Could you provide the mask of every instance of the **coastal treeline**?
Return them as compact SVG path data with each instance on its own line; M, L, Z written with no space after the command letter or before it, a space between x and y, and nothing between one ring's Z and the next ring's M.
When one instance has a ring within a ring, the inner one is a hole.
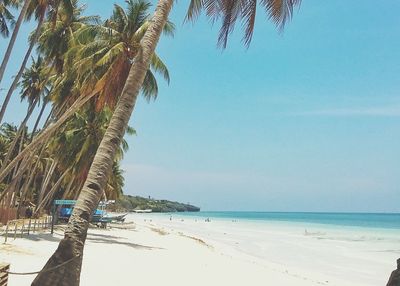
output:
M146 198L138 196L124 195L119 196L114 205L111 206L118 211L125 211L150 210L153 212L196 212L201 211L199 207L192 205L188 203L187 204L173 201L165 200L159 200L151 198Z
M48 210L53 199L77 199L88 174L91 163L107 128L127 77L133 59L138 51L139 43L148 25L150 3L143 1L128 1L124 7L115 4L113 13L109 19L104 20L96 16L84 15L84 7L76 0L55 2L31 1L26 11L20 10L28 20L34 17L39 23L30 36L30 42L26 52L26 58L31 58L28 67L24 61L19 69L24 72L15 76L7 94L28 102L23 119L18 126L11 123L3 122L0 127L1 192L0 201L2 207L16 208L19 216L24 207L33 206L36 214ZM121 194L124 180L120 164L124 152L128 150L128 143L123 139L118 146L103 192L104 199L116 199ZM154 52L142 88L142 93L149 101L157 96L158 90L155 73L159 73L169 82L168 68ZM3 8L3 36L9 35L9 29L14 23L14 18L9 9L23 7L24 1L5 2L1 3ZM168 22L164 29L166 35L173 35L174 25ZM5 98L1 110L6 112L9 98ZM57 130L52 129L54 123L64 121ZM134 129L127 127L126 134L134 134ZM31 118L35 109L39 112L36 118ZM5 113L1 112L0 121ZM14 160L23 153L19 160Z
M0 203L3 208L21 208L29 204L33 205L36 213L46 211L54 198L76 198L77 202L65 231L65 236L56 251L31 285L79 285L83 250L90 218L101 198L116 198L122 193L123 177L120 162L127 145L122 137L135 132L127 125L139 95L143 96L148 100L154 99L158 93L156 73L169 82L169 72L163 61L156 53L156 48L162 34L172 37L175 27L168 19L175 0L159 0L152 16L150 2L146 0L127 0L124 5L114 5L114 10L107 20L95 15L87 15L84 10L84 2L76 0L0 0L0 32L2 37L8 39L8 44L1 60L0 81L1 85L15 48L15 44L21 27L26 20L36 24L30 35L22 63L5 93L1 93L0 131L0 180L1 184ZM195 21L202 11L214 22L221 21L218 44L222 49L227 46L228 37L238 22L242 26L244 33L243 42L248 47L251 41L256 17L256 8L259 4L280 30L292 16L294 8L301 0L190 0L186 21ZM11 99L17 96L28 103L23 120L17 125L4 121ZM39 110L38 118L31 118L35 110Z

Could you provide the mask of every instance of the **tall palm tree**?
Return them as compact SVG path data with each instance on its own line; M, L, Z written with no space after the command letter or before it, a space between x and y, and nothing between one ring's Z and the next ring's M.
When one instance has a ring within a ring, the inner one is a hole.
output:
M0 35L4 37L8 37L9 35L10 28L9 26L13 27L15 24L15 20L13 15L9 9L10 7L14 6L14 8L17 6L15 1L5 0L1 0L0 3Z
M244 32L243 40L246 46L249 46L251 42L254 30L257 8L258 4L262 6L266 12L270 20L274 22L280 30L283 30L286 22L292 18L294 7L300 5L301 0L190 0L190 3L186 19L191 21L196 20L202 10L205 10L206 14L213 22L221 19L222 24L220 30L218 40L218 47L226 48L229 36L233 31L235 26L238 21L242 21Z
M39 104L42 99L46 97L49 91L47 86L46 69L42 57L39 56L36 60L34 59L32 60L32 64L30 68L26 69L22 77L21 86L21 100L28 100L28 108L25 117L21 123L18 129L18 135L15 139L10 145L9 150L3 162L1 169L5 168L6 165L11 157L19 154L14 152L16 145L24 129L37 104Z
M159 0L155 13L149 26L145 33L141 42L141 48L132 65L124 88L117 104L109 125L101 142L92 164L87 178L67 227L64 238L56 251L46 264L44 270L68 261L70 262L67 268L59 268L53 272L43 273L39 274L31 284L44 286L51 285L79 285L83 250L90 218L99 203L112 168L115 156L128 124L129 119L132 112L155 50L173 4L174 0Z
M68 0L72 7L61 5L58 10L57 15L53 17L53 21L48 21L43 24L41 33L38 39L38 52L44 56L50 67L48 79L55 78L63 74L64 58L70 47L70 42L72 39L74 32L86 25L93 25L101 23L98 16L82 16L85 6L79 6L78 0ZM37 135L35 131L36 131L47 104L53 99L48 96L43 104L33 129L32 136ZM52 109L49 116L51 120L54 109L57 106L53 100Z
M79 6L78 0L69 0L71 7L66 7L65 5L61 5L58 10L57 15L52 17L51 21L48 21L43 24L41 33L38 39L38 51L54 66L56 74L59 75L63 72L64 57L70 48L70 42L73 41L73 36L76 31L87 25L96 25L100 24L100 18L97 16L86 16L82 15L86 6Z
M49 20L52 21L56 14L57 16L60 5L61 4L68 8L65 10L72 12L72 5L70 0L30 0L30 2L26 14L27 19L30 20L33 15L37 21L37 26L33 34L30 39L29 47L24 57L18 72L14 78L12 83L7 93L2 106L0 110L0 123L2 122L4 115L11 97L18 84L19 81L25 69L25 67L30 57L32 51L40 35L42 26L45 20L46 14L49 13Z
M57 83L56 93L62 88L64 94L68 95L68 100L76 101L71 95L75 92L64 88L66 86L71 86L71 80L75 81L73 85L77 97L97 89L95 99L97 112L106 105L113 109L124 85L134 58L137 54L141 39L149 24L148 10L150 3L144 0L128 0L126 12L120 5L115 5L111 18L102 25L85 25L74 34L74 44L66 56L67 73ZM169 82L169 74L165 65L155 53L146 76L143 92L148 99L157 96L158 88L153 72L159 72ZM164 30L165 34L172 35L174 30L174 25L168 22ZM61 93L53 101L65 103L67 101Z
M50 136L71 116L92 98L96 96L97 106L106 104L112 106L120 95L121 89L118 84L123 86L133 61L137 53L140 42L150 23L149 19L142 15L148 15L143 10L147 9L149 5L143 5L144 0L128 1L129 11L137 11L137 13L124 13L128 16L127 21L121 22L124 26L119 30L106 27L108 31L115 33L116 37L111 37L110 33L105 33L104 27L98 28L91 26L85 26L72 36L70 41L76 46L71 46L71 51L67 53L67 57L74 60L65 60L65 64L69 65L54 83L55 87L51 96L53 103L58 106L60 117L40 134L36 136L32 143L9 163L0 170L0 181L4 178L26 154L40 147L43 142L48 141ZM153 72L160 73L169 81L168 70L156 54L152 54L150 69L146 74L142 90L147 99L154 98L158 91L157 84ZM162 31L168 35L172 34L174 27L168 20ZM116 17L112 17L105 26L117 26ZM101 46L100 50L95 49L96 45ZM116 10L120 10L120 6L116 6ZM140 20L133 20L136 16Z
M25 0L20 12L19 16L13 30L13 32L8 45L1 64L0 67L0 84L2 80L5 72L5 70L7 65L13 48L21 25L25 17L31 0Z
M53 158L58 162L58 173L64 176L68 176L73 178L74 182L77 186L82 186L86 178L95 154L108 125L112 114L111 110L107 107L99 112L95 112L94 104L92 103L69 120L63 128L52 141L49 145L50 152L53 153ZM119 183L121 182L119 166L116 165L114 174L110 175L107 192L114 197L120 192L122 187ZM123 140L120 147L117 157L114 164L117 164L122 159L123 153L127 151L128 147L127 141ZM46 197L48 201L58 190L53 186L42 201L37 201L40 206L46 207ZM79 195L80 189L73 188L73 192L67 195L76 197ZM132 134L132 127L127 130L127 134ZM55 184L62 185L59 179ZM64 150L64 152L59 152L59 150Z
M78 7L78 0L65 0L72 4L72 9L68 9L68 5L59 5L57 11L56 20L49 23L44 23L42 29L43 32L40 36L38 46L40 54L41 53L45 56L46 60L51 62L50 67L51 72L55 66L57 77L63 69L59 63L63 62L62 58L67 49L68 44L74 31L89 23L98 21L97 17L89 16L81 16L83 8ZM92 93L85 97L81 98L81 101L76 102L52 124L48 124L46 130L44 130L39 134L32 132L32 136L36 137L31 139L31 144L12 160L7 166L3 165L0 171L0 181L4 179L7 175L24 157L29 152L33 152L39 148L40 149L42 144L47 141L56 130L70 117L90 99L96 93ZM53 15L50 19L55 19ZM51 100L50 97L45 99ZM57 45L53 45L56 41ZM46 122L51 123L47 119Z

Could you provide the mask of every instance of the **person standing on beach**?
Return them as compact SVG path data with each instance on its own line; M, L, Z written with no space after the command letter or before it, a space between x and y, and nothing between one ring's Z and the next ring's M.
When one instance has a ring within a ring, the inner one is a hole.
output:
M397 261L397 269L393 271L386 286L400 286L400 257Z

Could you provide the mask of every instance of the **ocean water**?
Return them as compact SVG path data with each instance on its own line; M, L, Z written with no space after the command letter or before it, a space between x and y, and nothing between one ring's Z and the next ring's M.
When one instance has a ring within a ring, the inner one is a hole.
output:
M400 213L323 213L301 212L246 212L224 211L214 211L212 212L182 213L164 214L169 215L207 219L232 220L266 222L276 222L320 224L324 225L353 227L362 228L375 228L396 230L400 230Z

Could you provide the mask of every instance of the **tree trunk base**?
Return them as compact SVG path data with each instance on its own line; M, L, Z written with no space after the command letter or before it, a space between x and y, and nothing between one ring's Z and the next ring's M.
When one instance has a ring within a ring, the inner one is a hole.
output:
M60 242L58 247L54 254L50 258L42 270L31 284L33 286L78 286L80 282L80 276L82 261L82 257L84 242L86 239L88 223L85 219L74 217L74 226L68 225L74 229L67 229L64 237ZM79 223L76 222L79 218Z

